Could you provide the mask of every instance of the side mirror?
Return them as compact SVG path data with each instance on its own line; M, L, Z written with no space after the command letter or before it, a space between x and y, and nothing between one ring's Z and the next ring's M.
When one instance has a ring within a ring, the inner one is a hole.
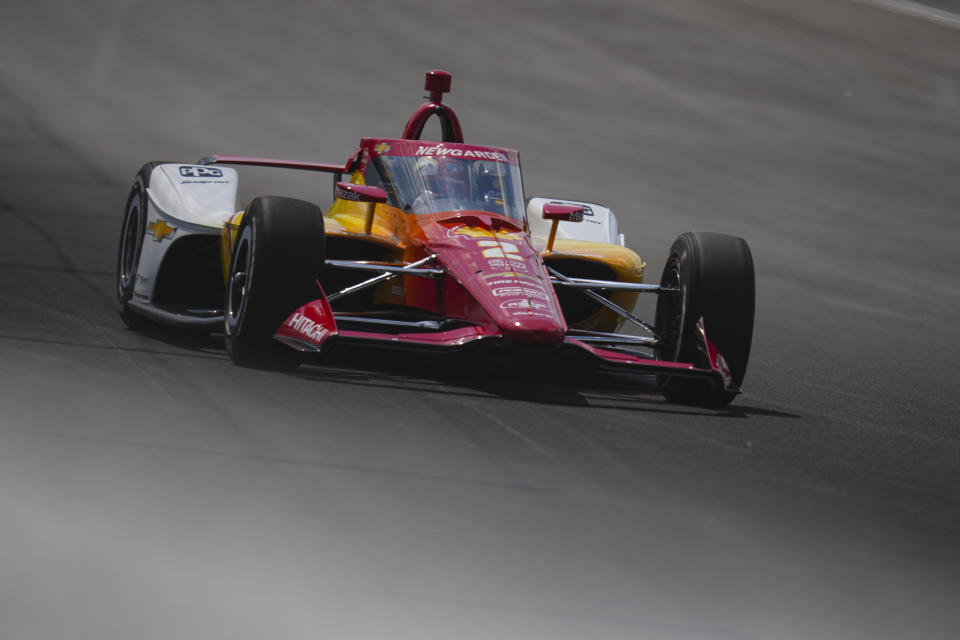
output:
M583 206L554 204L552 203L543 204L543 219L553 221L550 232L545 251L551 253L553 246L558 226L560 221L577 222L582 222L584 217L585 210Z
M385 203L387 200L387 194L383 189L376 187L359 185L345 182L337 182L335 186L335 198L356 202L377 203Z
M579 222L583 220L585 210L583 206L567 205L548 203L543 205L543 218L547 220Z
M387 193L382 189L377 187L360 185L343 182L337 182L334 190L335 198L353 202L361 202L368 203L364 228L364 233L368 235L371 233L375 207L379 203L386 203L387 199Z

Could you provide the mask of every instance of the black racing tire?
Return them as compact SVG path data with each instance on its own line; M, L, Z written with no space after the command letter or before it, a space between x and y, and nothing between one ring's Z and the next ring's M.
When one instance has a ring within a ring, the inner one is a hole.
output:
M227 351L235 363L244 366L273 369L294 369L301 362L299 352L273 339L273 334L296 308L321 296L317 283L321 276L324 263L324 226L322 209L308 202L277 196L263 196L253 200L244 214L234 246L226 286L224 331Z
M132 329L139 330L154 325L151 321L135 313L128 304L132 298L138 275L140 258L146 233L148 200L146 191L154 168L164 162L151 162L146 164L138 171L129 195L127 199L118 248L118 253L116 274L117 284L118 312L123 322Z
M656 353L661 360L689 362L701 367L710 367L707 355L702 351L697 334L697 320L703 316L706 336L726 360L734 383L739 387L745 377L752 340L755 306L755 279L752 255L746 241L738 237L724 234L699 232L681 234L673 244L661 278L661 286L679 288L678 294L660 293L656 310L656 330L662 341ZM718 389L708 381L674 376L658 376L658 385L665 398L672 402L705 406L726 406L737 396L736 392Z

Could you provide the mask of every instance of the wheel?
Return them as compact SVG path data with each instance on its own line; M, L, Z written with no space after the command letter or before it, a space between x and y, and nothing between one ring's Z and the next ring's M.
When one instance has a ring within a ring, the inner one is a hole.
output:
M755 282L753 261L749 247L742 238L716 233L683 233L673 244L661 278L661 286L680 289L678 294L660 294L656 310L656 329L661 341L656 353L660 359L693 363L701 367L709 367L707 355L702 351L697 333L697 321L703 317L707 337L723 356L729 366L733 382L739 387L745 375L752 339L755 302ZM707 381L673 376L658 376L658 384L663 394L669 401L695 405L726 406L736 396L735 392L717 389Z
M119 314L123 322L132 329L141 329L151 325L150 321L136 314L128 305L133 295L139 268L139 262L145 235L147 220L147 195L146 191L153 169L162 162L152 162L146 164L139 170L127 200L118 249L117 270L117 290Z
M324 261L324 236L323 213L317 206L302 200L273 196L255 198L247 209L238 232L231 260L226 288L224 332L228 353L235 363L245 366L278 369L296 368L300 353L274 340L272 336L289 315L302 305L321 296L316 283L322 272Z

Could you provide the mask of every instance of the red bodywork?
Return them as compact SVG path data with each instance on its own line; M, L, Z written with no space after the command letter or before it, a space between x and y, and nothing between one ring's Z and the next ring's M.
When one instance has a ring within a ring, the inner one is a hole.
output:
M443 94L450 91L452 77L448 72L440 70L433 70L426 73L425 88L429 93L428 102L420 106L411 117L405 127L401 137L410 140L419 140L425 124L431 116L437 116L441 124L443 141L461 143L465 141L458 118L452 108L442 103Z
M462 212L455 215L434 214L420 224L425 236L425 250L435 254L448 272L447 283L442 292L440 313L446 317L470 321L500 335L507 341L517 343L559 344L564 340L567 329L548 275L539 254L532 246L522 228L509 218L485 212Z
M466 325L444 331L390 333L375 331L338 329L335 316L320 288L321 297L296 310L276 332L275 337L289 346L305 351L319 351L326 341L334 338L370 341L383 344L429 347L454 348L485 340L506 344L547 346L588 355L606 364L654 374L678 374L709 379L723 389L734 389L723 357L707 338L702 318L697 327L710 368L699 368L689 363L656 360L625 352L593 346L570 336L548 274L540 256L521 227L511 219L491 213L477 211L419 215L422 240L415 253L422 256L435 255L439 266L446 270L446 276L438 281L405 276L420 283L418 307L434 310L447 319L459 321Z
M366 332L339 332L328 303L322 298L305 305L292 314L276 334L277 339L294 339L319 347L330 337L338 335L455 346L480 338L497 337L509 343L523 344L559 345L565 341L567 327L542 260L523 230L515 221L500 215L480 211L418 215L418 236L409 253L417 257L436 256L438 263L447 273L440 281L404 275L410 282L408 301L414 307L435 312L447 319L458 321L471 326L437 333L373 334ZM318 333L314 326L326 327L327 331ZM310 322L304 332L304 317Z
M429 330L391 331L339 329L336 316L318 282L318 298L294 311L273 336L281 342L302 351L319 351L327 341L351 339L383 344L442 348L447 350L481 342L537 346L575 352L603 363L652 374L679 375L708 379L720 389L737 390L721 353L709 342L701 317L698 327L706 369L692 364L658 360L626 351L596 347L569 334L548 270L522 222L493 212L468 210L410 216L417 221L408 225L405 265L435 255L435 267L445 271L442 278L432 279L403 274L408 306L432 312L459 326ZM346 174L365 171L372 158L380 154L408 156L437 155L465 156L518 165L517 151L463 144L463 134L455 112L441 100L450 87L450 75L442 71L430 71L425 86L431 100L417 109L409 120L400 139L364 139L345 165L217 155L203 161L257 165ZM335 190L338 198L368 202L382 201L382 190L340 183ZM583 208L549 204L544 210L546 219L582 220ZM419 142L426 121L436 114L443 131L443 142Z

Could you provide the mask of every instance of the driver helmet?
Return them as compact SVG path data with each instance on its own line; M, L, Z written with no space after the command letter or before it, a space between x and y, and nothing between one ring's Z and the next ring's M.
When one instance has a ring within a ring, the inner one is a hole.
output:
M498 172L490 168L487 163L479 163L476 172L476 180L477 190L481 200L487 209L502 212L503 208L503 196L501 180Z
M501 191L502 187L499 173L484 162L485 163L478 163L476 170L476 176L477 190L481 193L485 193L491 191Z
M433 195L449 197L464 198L467 194L467 168L462 160L454 158L443 158L423 157L417 160L417 171L422 177L427 188Z
M445 186L445 195L458 198L465 198L467 195L467 168L465 162L456 158L439 158L438 165L439 174Z

